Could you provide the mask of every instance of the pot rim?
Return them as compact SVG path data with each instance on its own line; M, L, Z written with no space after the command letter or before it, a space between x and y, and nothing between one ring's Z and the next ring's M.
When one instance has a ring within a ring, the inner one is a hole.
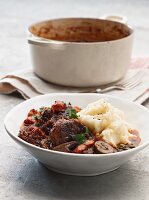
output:
M63 44L80 45L87 45L100 44L111 43L115 43L115 42L124 40L130 37L134 34L134 29L129 25L121 22L109 20L100 18L86 17L67 17L65 18L55 18L48 20L40 21L36 23L31 24L28 28L27 30L28 36L28 43L30 44L34 44L39 45L46 46L50 44ZM30 31L30 28L33 26L37 25L37 24L51 21L60 20L67 20L67 19L71 20L72 19L79 19L94 20L107 21L111 23L115 23L120 24L127 27L130 31L129 35L119 39L111 40L107 41L89 42L76 42L64 41L48 39L41 37L37 36Z

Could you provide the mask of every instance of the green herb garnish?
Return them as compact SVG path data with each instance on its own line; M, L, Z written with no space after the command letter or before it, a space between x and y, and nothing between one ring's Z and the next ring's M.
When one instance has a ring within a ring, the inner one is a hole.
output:
M82 133L80 134L76 134L75 137L76 141L80 143L80 144L84 142L86 140L85 135L86 134Z
M39 123L35 123L36 128L37 127L40 127L40 124Z
M41 107L40 109L39 107L39 112L43 113L45 110L50 110L52 108L50 107Z
M42 107L38 109L40 110L38 111L43 112L45 108L45 107Z
M39 115L36 115L32 116L33 119L38 120L41 118Z
M68 113L69 118L78 118L76 110L71 108L67 108L66 112Z
M85 127L85 133L91 132L90 131L88 127Z

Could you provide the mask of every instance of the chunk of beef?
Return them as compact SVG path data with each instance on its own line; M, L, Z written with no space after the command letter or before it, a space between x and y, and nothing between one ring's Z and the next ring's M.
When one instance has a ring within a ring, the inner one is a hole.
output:
M68 119L70 120L65 119L61 119L56 122L51 130L50 136L51 140L51 141L54 147L63 143L75 140L74 136L77 134L82 133L86 132L85 131L85 128L78 120L74 119Z
M49 136L46 136L46 138L41 140L40 145L40 147L47 149L52 149L52 146Z
M53 126L53 124L51 120L48 121L40 127L42 131L44 131L46 135L49 135L51 130Z
M41 119L44 123L50 120L51 120L51 122L55 123L56 121L60 119L67 118L66 113L61 111L62 112L55 113L50 109L46 110L45 110L42 115L41 118Z
M52 117L51 120L53 123L54 123L60 119L64 119L67 118L65 112L60 112L56 114L54 112Z
M52 113L51 109L46 109L48 110L45 110L41 116L41 120L45 122L49 121L53 115L53 111Z
M25 127L25 126L23 127L22 128L19 133L19 137L24 140L32 144L36 144L34 145L40 146L41 139L42 140L46 138L46 137L45 133L39 128L34 126Z

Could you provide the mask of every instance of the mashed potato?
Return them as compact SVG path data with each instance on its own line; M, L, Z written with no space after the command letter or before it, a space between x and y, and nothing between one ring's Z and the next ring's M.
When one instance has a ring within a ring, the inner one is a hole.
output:
M95 133L99 133L105 141L112 145L116 147L117 145L121 143L126 144L131 142L129 140L133 135L129 133L130 125L124 120L124 116L123 112L118 109L114 107L104 99L101 99L97 101L92 103L91 103L84 109L79 112L78 115L79 120L85 125L92 131Z

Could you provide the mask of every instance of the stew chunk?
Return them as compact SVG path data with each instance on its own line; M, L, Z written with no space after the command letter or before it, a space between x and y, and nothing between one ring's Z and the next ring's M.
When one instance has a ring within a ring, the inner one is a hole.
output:
M53 147L61 144L67 142L76 140L75 139L75 135L80 133L84 133L85 131L85 127L76 119L61 119L56 122L51 130L50 135L51 140Z

